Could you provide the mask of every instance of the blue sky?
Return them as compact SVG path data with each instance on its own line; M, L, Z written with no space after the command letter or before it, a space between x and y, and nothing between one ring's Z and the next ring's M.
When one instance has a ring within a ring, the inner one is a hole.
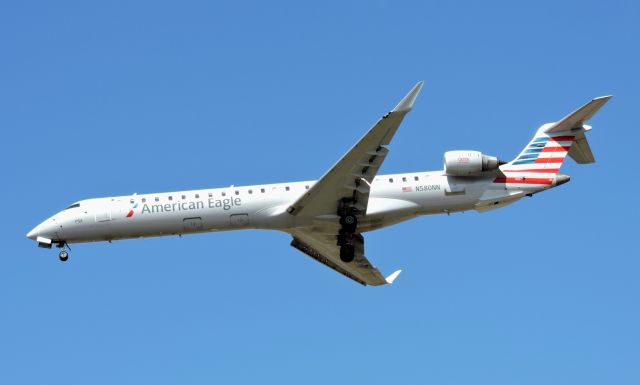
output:
M636 384L640 382L640 331L636 192L640 55L638 49L640 5L634 1L438 2L363 1L359 2L23 2L0 4L0 124L3 134L3 266L0 271L0 384L258 384ZM495 212L425 217L367 235L368 256L384 272L405 269L393 286L374 288L358 286L291 248L285 234L248 231L73 246L69 262L60 264L54 250L39 249L24 236L35 224L76 200L93 197L318 178L419 79L426 87L393 142L382 173L439 169L444 150L472 148L508 159L516 155L540 124L556 120L595 96L613 94L614 98L594 119L590 140L598 163L582 167L570 161L562 170L573 177L569 184Z

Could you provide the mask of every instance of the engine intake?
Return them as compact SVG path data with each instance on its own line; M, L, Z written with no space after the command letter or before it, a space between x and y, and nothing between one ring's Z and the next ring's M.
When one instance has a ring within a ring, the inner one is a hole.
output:
M444 167L446 175L461 176L476 176L488 171L497 170L499 166L506 163L506 162L500 160L496 157L485 155L478 151L456 150L458 151L449 151L444 153Z

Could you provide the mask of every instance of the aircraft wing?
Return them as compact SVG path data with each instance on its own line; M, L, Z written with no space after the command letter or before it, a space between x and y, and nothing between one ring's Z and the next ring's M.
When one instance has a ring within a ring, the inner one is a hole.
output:
M377 268L372 265L364 255L364 240L361 234L355 235L361 239L356 248L356 254L354 260L348 263L342 262L339 256L339 247L336 243L336 234L323 234L308 230L296 229L291 232L293 237L291 245L321 263L351 279L363 285L367 285L378 286L392 283L402 271L398 270L387 277L383 277Z
M346 197L358 211L365 213L368 202L370 185L378 171L388 152L385 145L389 144L406 114L410 111L417 96L423 85L422 81L416 84L413 88L398 104L394 109L384 116L328 171L303 195L286 210L293 215L315 216L337 213L339 202Z

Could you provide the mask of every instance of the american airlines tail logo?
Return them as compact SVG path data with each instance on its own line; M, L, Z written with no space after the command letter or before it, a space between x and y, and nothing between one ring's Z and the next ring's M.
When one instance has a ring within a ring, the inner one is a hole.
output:
M132 207L129 211L126 216L128 218L133 216L134 214L134 209L137 208L138 204L138 202L135 202Z

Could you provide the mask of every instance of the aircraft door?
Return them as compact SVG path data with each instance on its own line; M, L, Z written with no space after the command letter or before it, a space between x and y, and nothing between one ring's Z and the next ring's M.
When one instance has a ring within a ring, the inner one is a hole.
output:
M232 214L234 215L230 215L230 225L236 227L247 226L249 223L249 218L248 214Z
M193 217L191 218L184 218L183 220L183 224L184 230L189 232L192 231L200 231L203 229L202 218L200 217Z
M119 200L111 200L110 202L106 203L97 209L95 215L95 222L108 222L110 221L124 218L125 214L123 204L123 202Z
M126 211L124 206L124 202L120 200L115 200L110 203L110 208L111 220L120 220L125 218L126 216Z
M95 217L95 221L98 222L107 222L111 220L111 212L102 208L97 211L96 212Z

